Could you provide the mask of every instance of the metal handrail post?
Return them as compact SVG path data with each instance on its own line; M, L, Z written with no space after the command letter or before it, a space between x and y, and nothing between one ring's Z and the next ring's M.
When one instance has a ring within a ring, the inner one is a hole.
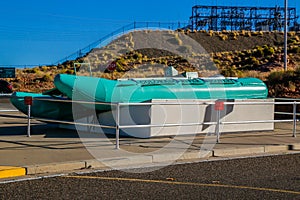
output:
M30 129L31 127L31 105L26 106L28 107L27 122L27 137L31 137Z
M224 101L217 100L216 103L215 101L214 109L216 112L216 122L215 133L217 137L216 142L217 143L221 142L220 141L220 126L221 122L220 121L221 115L221 111L225 110L224 109Z
M30 131L31 121L30 122L31 118L31 106L33 103L33 98L30 96L25 96L24 99L24 104L27 105L27 110L28 108L27 113L27 137L31 137Z
M297 119L297 106L296 101L294 101L293 108L293 137L296 137L296 133Z
M114 147L118 150L120 149L119 144L119 140L120 130L119 126L120 128L120 105L121 104L117 103L116 112L116 147Z
M215 130L217 138L216 141L218 144L220 141L220 112L222 111L218 110L217 111L217 117L216 115L217 119L216 126Z

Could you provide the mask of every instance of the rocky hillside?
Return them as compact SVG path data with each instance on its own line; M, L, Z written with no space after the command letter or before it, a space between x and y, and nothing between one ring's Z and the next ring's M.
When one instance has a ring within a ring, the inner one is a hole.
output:
M236 31L231 32L225 31L220 32L206 31L201 31L195 32L178 30L197 41L205 50L210 56L210 60L213 61L223 75L243 77L248 76L257 77L265 81L268 85L270 92L269 96L284 97L300 97L299 87L300 88L299 68L300 64L300 33L293 32L289 32L288 45L288 72L283 72L283 32L258 32ZM99 76L113 79L122 77L124 73L129 70L138 68L142 64L149 64L153 65L158 64L167 66L172 65L180 71L194 71L193 66L185 59L168 51L156 49L140 49L142 50L128 52L121 56L114 58L115 68L108 70L104 70ZM41 66L29 69L21 69L17 70L17 77L8 81L12 82L15 90L39 92L44 91L53 87L52 81L54 76L59 73L66 73L70 74L74 73L74 62L83 62L84 58L78 58L77 60L65 62L57 66ZM180 38L175 37L178 43L180 46ZM105 58L113 57L113 55L104 55ZM91 53L98 52L95 48ZM276 80L283 80L281 82Z
M282 45L284 40L283 33L275 32L259 32L237 31L232 31L234 32L228 31L219 32L207 31L200 31L198 32L187 32L187 35L194 39L203 46L206 51L210 53L225 52L230 52L247 50L252 49L257 46L265 46L263 45L272 46L277 46Z

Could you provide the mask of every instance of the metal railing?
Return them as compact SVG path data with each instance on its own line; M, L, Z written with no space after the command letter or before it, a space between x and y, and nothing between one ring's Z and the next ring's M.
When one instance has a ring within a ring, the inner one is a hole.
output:
M233 124L240 124L263 123L293 122L292 136L296 138L297 128L297 122L299 121L296 116L300 116L300 113L297 113L297 107L300 103L300 99L291 99L294 101L280 102L231 102L221 101L223 105L274 105L290 105L294 108L292 113L284 112L275 112L275 114L293 115L292 119L268 120L259 120L237 121L223 121L220 117L220 109L215 109L217 114L216 121L208 122L201 122L179 123L155 124L137 124L131 125L121 124L120 119L121 107L127 106L142 106L165 105L177 106L188 105L211 105L216 106L216 103L220 101L193 102L154 102L132 103L111 103L99 102L79 101L65 100L53 99L37 98L33 98L33 101L46 101L61 102L70 103L85 104L102 105L111 106L111 110L115 113L115 125L96 124L68 121L59 120L43 118L35 117L31 116L31 105L28 105L28 114L24 118L28 119L27 130L27 136L30 137L30 133L31 119L39 120L41 121L62 124L66 124L83 126L104 128L109 129L115 129L115 148L118 149L120 148L120 141L119 143L121 129L136 128L166 127L185 126L215 125L215 133L217 137L217 143L221 142L220 141L220 125ZM0 110L0 112L7 112L4 110Z
M165 22L133 22L118 29L108 34L94 42L64 58L53 63L53 65L55 65L63 63L70 60L76 60L76 59L85 55L90 52L93 48L100 48L106 45L110 42L118 37L127 33L131 31L138 30L144 30L163 29L174 30L179 29L188 25L188 23L182 22L169 22L171 23Z

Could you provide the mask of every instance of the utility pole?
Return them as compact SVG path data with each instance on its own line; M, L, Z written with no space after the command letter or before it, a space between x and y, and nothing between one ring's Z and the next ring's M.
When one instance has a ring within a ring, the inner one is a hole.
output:
M285 11L284 14L284 71L287 71L287 27L288 23L287 25L287 20L288 0L284 0Z

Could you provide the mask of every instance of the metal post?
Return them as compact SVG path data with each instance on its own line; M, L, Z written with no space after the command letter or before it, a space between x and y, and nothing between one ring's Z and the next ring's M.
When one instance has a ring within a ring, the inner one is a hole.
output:
M28 121L27 126L27 137L31 137L30 129L31 123L30 119L31 121L31 105L28 105L28 112L27 117Z
M287 71L287 24L288 26L287 21L287 9L288 5L287 1L289 0L284 0L285 11L284 14L284 71Z
M119 141L120 127L119 129L120 123L120 107L119 103L117 103L116 114L116 147L114 147L118 150L120 149L119 145Z
M217 116L215 117L217 117L216 121L217 119L215 131L217 136L217 138L216 142L219 143L220 141L220 112L222 111L218 110L215 112L217 112Z
M296 116L297 112L297 106L296 101L294 101L293 108L293 137L296 137L296 132L297 118L297 114Z
M217 139L216 142L219 143L220 141L220 125L221 111L225 110L224 109L224 102L222 100L218 100L215 102L214 109L216 112L216 121L215 134L217 135Z

